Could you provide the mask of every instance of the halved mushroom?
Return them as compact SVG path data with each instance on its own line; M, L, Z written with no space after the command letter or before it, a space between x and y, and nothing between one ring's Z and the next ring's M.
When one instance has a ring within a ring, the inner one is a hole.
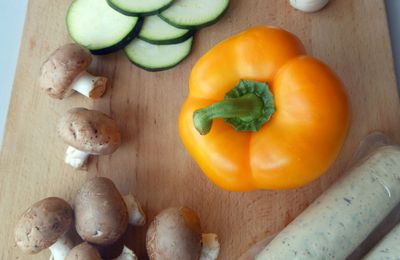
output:
M46 91L48 95L54 98L61 99L69 96L75 91L93 99L101 97L106 90L107 78L93 76L86 71L92 61L92 56L84 49L78 45L74 44L66 44L53 52L47 60L43 63L39 80L39 86Z
M65 162L76 169L81 169L85 166L87 159L91 154L96 155L104 155L113 153L119 146L121 142L121 134L115 121L103 113L98 111L90 110L83 108L75 108L68 111L60 120L58 124L58 133L65 143L69 145L66 152Z
M15 240L18 247L24 252L30 254L35 254L47 248L51 250L52 255L55 260L63 260L73 246L71 241L65 235L72 225L73 219L73 212L72 208L65 200L54 197L49 197L34 204L23 213L16 226L15 231Z
M143 214L142 209L133 196L129 199L137 202L126 204L123 198L111 180L103 177L96 177L87 181L80 189L75 199L75 220L76 230L81 237L86 241L99 245L110 245L119 239L125 232L130 219L134 219L137 224L137 219L145 219L144 215L140 217L135 217ZM130 216L130 212L134 217Z
M182 207L178 208L168 208L157 215L151 224L147 232L146 243L147 250L150 260L170 260L174 259L201 260L215 260L218 256L220 247L217 236L214 234L205 234L202 238L200 221L196 213L192 210L186 207Z

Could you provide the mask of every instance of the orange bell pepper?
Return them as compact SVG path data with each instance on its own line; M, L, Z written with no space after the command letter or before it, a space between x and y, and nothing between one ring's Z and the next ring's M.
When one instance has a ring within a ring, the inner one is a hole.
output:
M349 125L349 106L347 97L340 79L325 65L316 59L306 55L302 43L291 33L275 27L257 27L249 29L218 44L202 57L193 68L190 78L189 96L181 111L179 122L179 132L185 146L203 171L215 184L227 190L236 191L247 191L257 189L288 189L302 186L316 179L324 173L335 160L345 140Z

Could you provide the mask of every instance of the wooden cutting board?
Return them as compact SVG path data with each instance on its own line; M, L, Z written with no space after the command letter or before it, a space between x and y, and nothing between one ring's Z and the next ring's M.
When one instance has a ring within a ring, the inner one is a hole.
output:
M230 8L225 17L218 23L197 33L193 50L189 58L176 68L165 72L150 73L131 65L122 52L96 58L90 72L110 77L110 88L103 99L93 102L77 94L63 101L51 99L37 87L36 81L41 64L54 49L69 41L64 20L70 0L38 0L29 2L28 10L0 161L0 259L48 259L48 251L32 257L22 254L16 247L13 237L13 228L20 214L34 202L48 196L59 196L72 202L75 194L84 181L93 176L107 176L113 180L122 193L133 192L142 203L150 219L158 212L166 207L184 205L192 208L199 213L204 231L218 233L222 244L221 259L236 259L258 240L283 228L325 189L341 175L360 141L371 131L381 130L399 143L400 139L400 111L384 5L384 1L334 0L322 11L315 14L306 14L293 10L285 0L232 0ZM304 43L309 53L327 63L340 75L346 86L352 105L352 126L345 146L338 160L324 177L301 189L286 191L259 191L247 193L232 193L221 190L207 180L185 150L178 136L177 123L180 108L187 94L189 73L196 60L218 42L250 26L259 24L280 26L296 34ZM123 145L112 155L95 158L91 161L88 172L75 171L62 162L66 146L56 134L56 124L59 117L70 108L80 106L97 109L110 115L117 120L123 135ZM145 228L131 228L127 244L136 251L141 259L145 259Z

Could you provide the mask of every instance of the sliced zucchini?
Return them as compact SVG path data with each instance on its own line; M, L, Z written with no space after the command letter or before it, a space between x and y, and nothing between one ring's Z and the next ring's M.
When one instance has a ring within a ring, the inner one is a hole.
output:
M149 43L140 39L135 39L123 49L131 62L140 67L146 70L151 71L158 71L165 70L171 68L175 66L188 56L191 50L192 45L193 37L192 37L181 43L166 45L157 45Z
M156 15L152 15L154 16L149 16L145 18L143 25L139 34L139 38L150 43L162 45L160 44L174 44L182 42L189 38L193 35L193 31L187 29L183 29L177 28L169 24Z
M123 14L131 16L146 16L155 14L160 12L168 8L173 2L173 0L145 0L147 1L141 0L107 0L108 4L113 8Z
M121 49L129 43L132 39L138 35L143 20L142 18L126 16L110 8L105 0L74 0L68 10L66 19L67 27L70 37L78 44L88 49L94 54L107 54Z
M224 13L227 9L229 5L229 0L175 0L171 7L160 13L160 17L172 25L179 28L188 29L194 29L204 27L212 24L216 22Z

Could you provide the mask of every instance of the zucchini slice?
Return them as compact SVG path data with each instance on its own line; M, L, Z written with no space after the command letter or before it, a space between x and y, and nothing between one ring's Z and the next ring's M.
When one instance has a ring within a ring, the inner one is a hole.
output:
M192 36L194 32L187 29L183 29L177 28L169 24L156 15L152 15L154 16L149 16L145 18L144 22L138 37L147 42L155 44L174 44L182 42L186 40Z
M229 0L175 0L171 7L160 13L160 17L172 25L179 28L188 29L195 29L207 26L212 24L216 22L224 13L227 9L229 5Z
M107 0L108 4L113 8L123 14L130 16L146 16L156 14L168 8L173 2L173 0L117 0Z
M78 44L88 49L94 54L107 54L121 49L129 43L134 38L138 35L143 19L136 17L125 16L111 8L109 6L105 0L74 0L68 10L66 19L67 27L70 37Z
M181 43L166 45L157 45L149 43L140 39L135 39L123 49L131 62L139 67L149 71L159 71L168 69L173 67L180 63L182 60L188 56L191 50L192 45L193 37L192 37Z

